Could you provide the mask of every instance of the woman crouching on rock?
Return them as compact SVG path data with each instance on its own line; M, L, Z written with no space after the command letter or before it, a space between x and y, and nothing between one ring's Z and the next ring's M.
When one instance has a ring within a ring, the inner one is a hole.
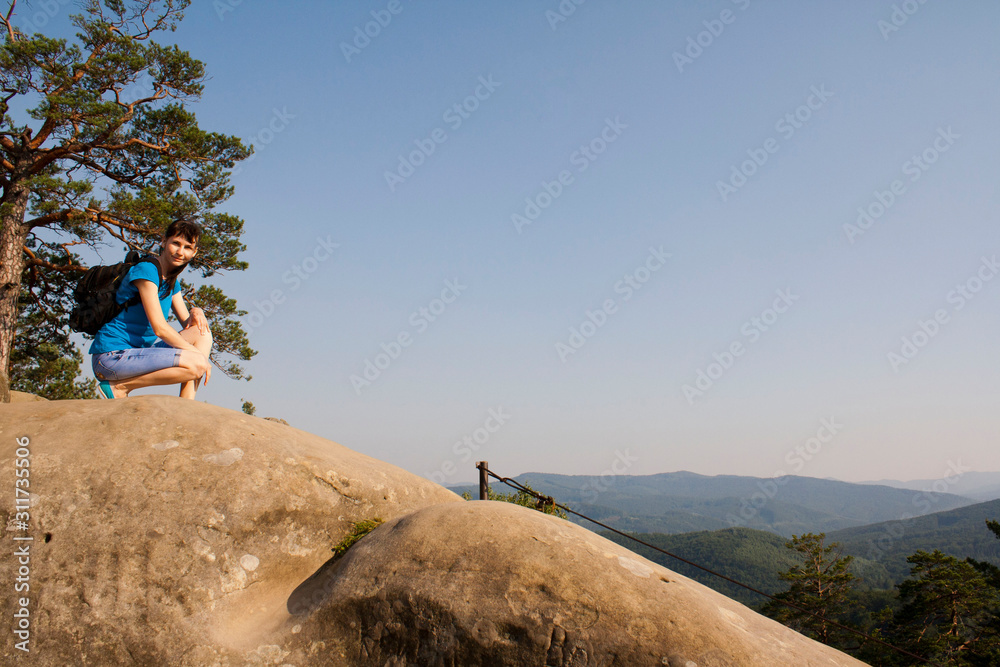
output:
M117 292L117 302L122 305L138 295L139 302L124 309L98 331L89 351L101 395L107 398L123 398L137 388L180 383L180 397L194 399L202 377L208 382L212 371L209 356L212 346L212 335L203 310L196 307L189 311L183 300L177 278L197 252L202 229L196 222L181 219L173 222L165 232L160 254L136 263L125 276ZM180 333L167 323L170 307L183 327Z

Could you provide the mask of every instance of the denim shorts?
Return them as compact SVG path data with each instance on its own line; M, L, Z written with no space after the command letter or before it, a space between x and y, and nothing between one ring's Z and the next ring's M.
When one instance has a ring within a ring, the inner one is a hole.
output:
M128 349L92 355L92 366L95 376L101 381L122 381L159 370L179 366L181 350L170 346L160 340L153 347L147 348Z

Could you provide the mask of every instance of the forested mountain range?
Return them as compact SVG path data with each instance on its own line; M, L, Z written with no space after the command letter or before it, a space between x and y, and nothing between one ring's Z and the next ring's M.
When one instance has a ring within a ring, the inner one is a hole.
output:
M960 559L970 557L1000 565L1000 543L985 526L985 519L1000 520L1000 499L908 520L887 522L829 533L827 543L839 542L843 554L855 556L850 570L858 577L861 589L889 590L911 574L905 558L919 550L931 552L936 549ZM743 528L680 534L635 534L641 539L681 557L771 594L785 590L788 586L777 575L797 562L796 555L785 547L786 539L773 533ZM736 585L649 548L610 532L601 532L604 536L652 560L751 606L757 606L764 601L762 597Z
M578 511L620 530L666 534L743 527L773 532L786 537L807 532L828 532L967 506L976 501L959 495L795 476L772 479L730 475L706 476L688 472L676 472L650 475L575 476L546 473L525 473L514 478ZM477 489L465 486L453 488L456 492L471 491L475 497Z
M956 509L913 518L879 523L830 532L827 539L842 544L846 553L878 562L884 566L893 580L899 582L910 573L906 558L918 550L931 551L935 549L963 559L967 557L992 562L1000 567L1000 542L986 529L985 520L1000 520L1000 500L993 500Z

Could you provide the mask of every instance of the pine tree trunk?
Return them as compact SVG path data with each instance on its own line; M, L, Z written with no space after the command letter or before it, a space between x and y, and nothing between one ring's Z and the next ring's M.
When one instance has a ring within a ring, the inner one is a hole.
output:
M9 372L12 350L17 327L18 299L25 260L23 250L28 231L24 223L24 218L30 191L22 187L8 185L0 202L0 274L0 388L9 387ZM0 401L9 403L9 392L1 392Z

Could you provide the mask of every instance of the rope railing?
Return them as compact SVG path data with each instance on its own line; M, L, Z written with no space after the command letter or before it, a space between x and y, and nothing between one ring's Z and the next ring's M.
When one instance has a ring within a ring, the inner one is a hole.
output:
M487 461L480 461L475 465L479 471L480 500L487 500L489 493L489 478L491 477L519 491L534 497L544 506L557 507L568 513L586 520L622 537L652 549L693 567L802 613L835 627L891 649L925 664L942 667L940 664L917 655L864 632L844 625L763 591L668 551L578 512L558 503L551 497L531 489L511 478L501 477L489 469Z

